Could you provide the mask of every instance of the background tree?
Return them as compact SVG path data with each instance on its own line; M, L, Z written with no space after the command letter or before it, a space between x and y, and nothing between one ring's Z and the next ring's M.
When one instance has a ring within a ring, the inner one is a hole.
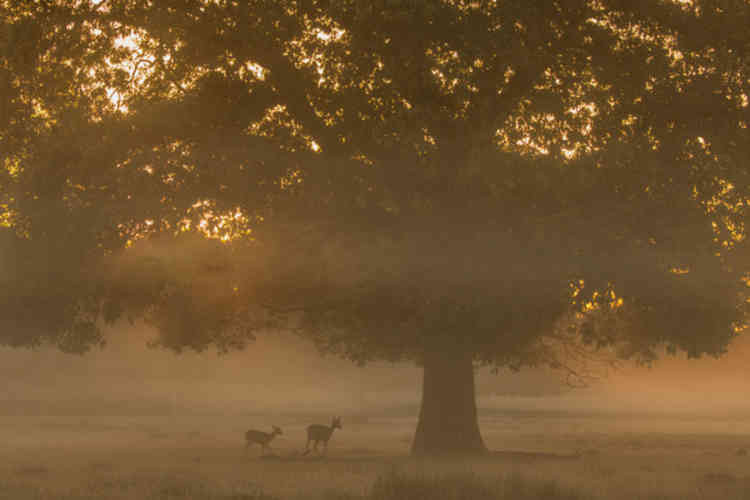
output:
M693 356L721 354L745 323L747 262L744 226L748 196L750 3L746 1L694 0L690 2L388 0L205 2L201 0L2 3L0 126L3 280L1 341L14 346L50 341L77 352L101 341L100 321L144 314L159 330L158 344L172 349L241 348L258 331L281 323L311 337L320 348L363 363L371 359L412 360L424 365L423 401L413 449L417 453L484 451L476 417L472 370L477 364L513 368L546 365L562 370L574 384L586 378L585 361L598 352L650 362L661 347Z

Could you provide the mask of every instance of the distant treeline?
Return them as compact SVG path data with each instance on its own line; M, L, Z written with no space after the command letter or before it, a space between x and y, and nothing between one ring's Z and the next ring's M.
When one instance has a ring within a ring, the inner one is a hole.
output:
M0 416L168 416L174 414L204 416L250 416L274 414L281 414L289 416L327 416L331 412L327 409L318 411L308 408L303 409L287 408L244 408L236 406L223 408L210 405L174 403L170 401L138 400L39 400L8 399L0 401ZM408 404L387 407L373 411L352 411L340 410L350 421L353 417L357 422L365 422L368 417L385 418L413 417L420 408L415 404Z
M8 399L0 401L0 416L167 416L176 414L183 415L210 416L250 416L274 414L282 414L290 416L304 415L309 416L328 416L329 411L325 410L316 411L310 409L246 408L236 407L221 408L209 405L193 404L174 404L170 401L135 400L37 400ZM348 417L354 417L358 421L365 421L367 416L382 417L399 417L404 416L413 417L418 408L413 405L382 409L375 414L370 412L346 412Z
M145 401L78 401L20 400L5 400L0 402L0 415L5 416L128 416L146 416L169 415L176 412L183 413L187 412L191 413L200 412L200 409L192 409L176 408L168 403Z
M168 401L136 400L62 400L58 401L42 400L18 400L0 400L0 416L104 416L108 417L123 416L159 416L182 415L205 416L239 416L252 417L273 414L294 418L317 418L326 416L330 413L324 410L264 408L248 409L236 408L219 408L208 405L175 405ZM621 417L625 416L638 417L668 417L672 419L691 419L699 418L723 419L750 418L750 410L737 409L712 412L673 412L638 410L575 408L531 408L478 407L479 418L500 419L509 418L518 419L546 417L551 418ZM419 409L418 405L410 404L390 406L375 410L357 411L340 410L348 422L354 424L365 424L372 419L385 418L413 418Z

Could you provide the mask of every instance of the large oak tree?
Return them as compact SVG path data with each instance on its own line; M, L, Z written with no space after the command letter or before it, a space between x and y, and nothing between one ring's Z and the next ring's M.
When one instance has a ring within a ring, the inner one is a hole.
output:
M126 315L147 317L159 330L158 344L173 349L240 348L264 328L295 328L322 348L362 363L372 359L411 360L424 366L423 400L413 453L484 451L474 401L474 367L552 366L579 383L597 352L649 362L660 351L720 355L745 323L747 260L745 229L750 175L750 3L746 0L539 0L164 0L36 1L0 1L0 343L19 347L52 342L77 353L101 342L101 324Z

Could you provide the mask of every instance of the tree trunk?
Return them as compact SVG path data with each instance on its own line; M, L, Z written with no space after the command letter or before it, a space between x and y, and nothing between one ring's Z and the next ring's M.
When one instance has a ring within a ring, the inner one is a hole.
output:
M474 370L471 356L446 350L442 352L432 352L425 356L422 400L418 424L412 448L412 455L476 454L483 454L486 450L479 430L475 397Z

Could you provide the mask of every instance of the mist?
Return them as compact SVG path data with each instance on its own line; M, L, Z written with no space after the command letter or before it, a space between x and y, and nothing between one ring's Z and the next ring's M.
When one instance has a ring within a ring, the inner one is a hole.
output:
M0 499L407 500L749 499L750 486L750 296L750 0L577 0L525 2L513 0L274 0L270 1L0 0Z
M3 380L1 414L126 414L157 415L179 413L249 415L267 413L417 416L423 371L412 363L374 362L361 367L334 355L321 355L309 340L284 331L261 335L244 349L223 354L210 349L200 353L186 351L179 354L146 345L158 335L146 325L122 322L106 331L107 345L81 356L63 353L52 347L41 347L33 350L0 348L0 376ZM518 371L480 369L477 374L477 402L480 412L539 410L581 413L594 412L689 415L722 415L750 413L750 403L745 397L750 377L750 341L742 335L731 345L728 353L720 358L686 359L684 355L664 356L650 367L623 362L584 388L571 388L563 382L560 373L547 369L529 369Z

